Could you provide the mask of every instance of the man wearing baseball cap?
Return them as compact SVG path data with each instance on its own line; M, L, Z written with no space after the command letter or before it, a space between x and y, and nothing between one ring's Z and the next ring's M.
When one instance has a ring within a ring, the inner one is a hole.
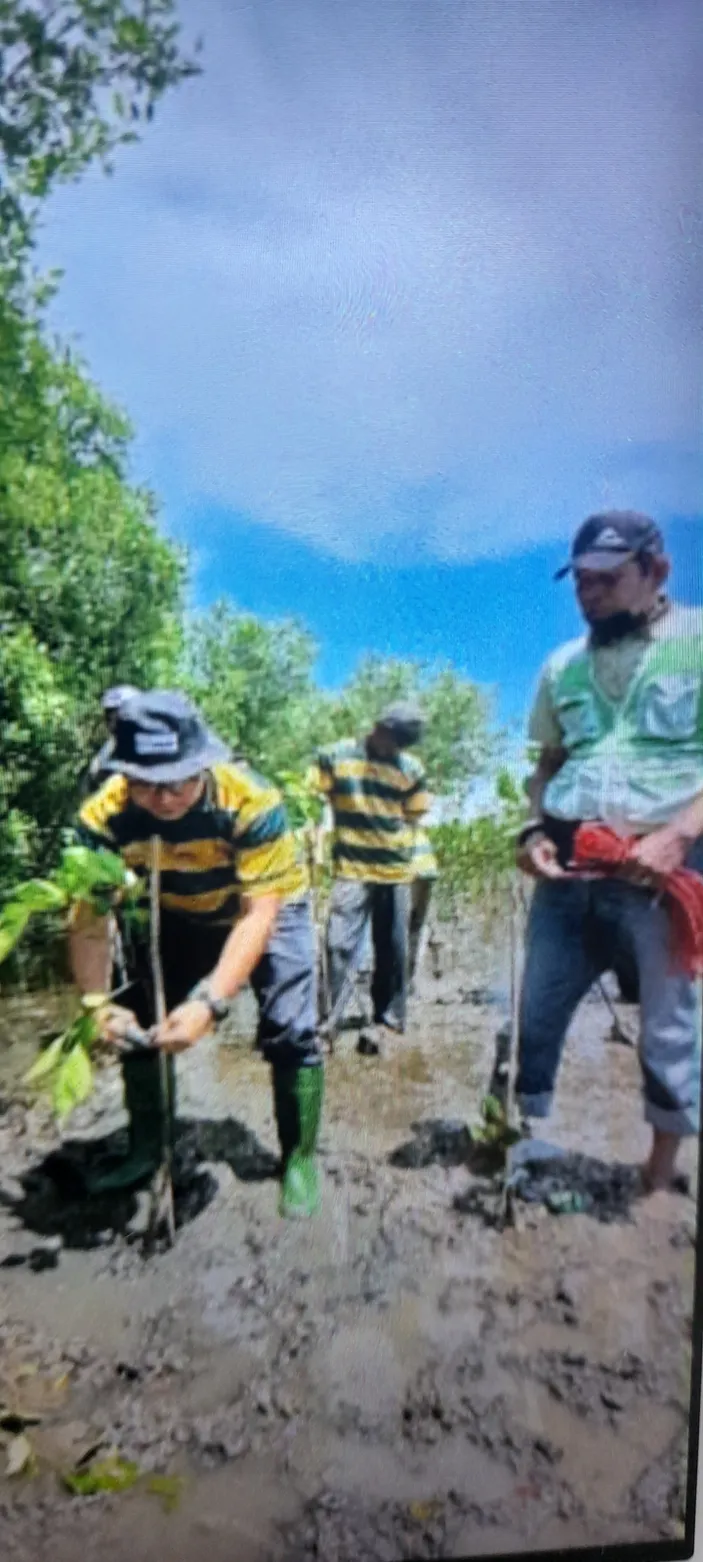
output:
M430 806L423 765L407 751L421 740L424 724L423 712L412 702L400 701L388 706L366 738L345 740L320 753L308 780L330 805L333 820L332 855L334 881L327 930L327 961L331 1034L341 1019L350 977L359 963L370 924L373 947L372 1003L374 1023L361 1032L358 1051L369 1056L381 1053L384 1031L404 1031L408 977L408 939L411 886L414 878L415 830Z
M275 1112L281 1149L281 1214L313 1215L319 1202L316 1150L323 1095L323 1074L317 1032L317 1004L313 928L306 882L279 792L240 761L232 762L224 745L205 726L196 708L178 691L153 691L130 698L119 706L111 749L104 762L111 779L81 807L76 834L80 843L117 852L147 884L155 850L159 850L161 947L167 1018L151 1031L153 1046L123 1053L122 1064L126 1104L130 1123L130 1149L126 1160L92 1181L92 1192L134 1187L155 1172L161 1157L164 1117L158 1048L173 1054L191 1047L222 1022L236 993L250 981L259 1007L258 1047L271 1066ZM120 1048L132 1027L152 1028L156 1017L147 931L128 935L127 965L132 984L119 1003L103 1010L103 1039ZM82 992L104 992L110 985L107 921L81 908L70 937L73 975Z
M571 574L588 633L553 652L543 669L529 724L529 739L540 748L531 787L534 816L521 835L518 861L537 881L529 917L520 1020L518 1098L526 1119L549 1114L565 1035L576 1008L599 975L622 960L636 967L641 1013L640 1058L643 1078L645 1118L652 1130L651 1150L642 1174L645 1191L672 1188L681 1139L699 1133L700 997L698 983L671 966L669 916L653 886L683 864L703 872L703 619L700 609L678 606L665 591L670 568L661 531L650 517L629 511L612 511L587 518L576 534L569 561L556 578ZM578 824L596 822L636 841L627 866L617 877L575 875L571 847Z

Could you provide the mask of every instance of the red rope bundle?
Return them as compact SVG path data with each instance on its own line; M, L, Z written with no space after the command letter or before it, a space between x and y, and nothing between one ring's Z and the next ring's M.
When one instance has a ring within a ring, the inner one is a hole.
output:
M671 952L674 968L692 978L703 974L703 878L693 870L681 868L670 873L656 876L655 884L669 912L671 923ZM630 859L638 837L621 837L608 827L600 824L583 824L575 832L572 855L574 866L585 871L595 871L615 875Z

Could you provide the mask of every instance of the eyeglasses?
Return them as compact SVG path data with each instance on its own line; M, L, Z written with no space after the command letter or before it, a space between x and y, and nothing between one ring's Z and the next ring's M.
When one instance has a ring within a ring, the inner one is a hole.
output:
M193 786L198 784L200 780L200 774L178 782L168 783L152 783L140 781L131 781L131 788L135 795L139 793L159 796L170 795L177 798L186 796Z

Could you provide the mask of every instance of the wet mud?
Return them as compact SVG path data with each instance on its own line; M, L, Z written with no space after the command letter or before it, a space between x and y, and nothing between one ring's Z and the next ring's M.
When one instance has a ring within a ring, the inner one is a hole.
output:
M231 1034L179 1063L176 1247L145 1256L140 1198L86 1205L79 1183L84 1165L116 1145L123 1128L119 1079L113 1066L101 1071L94 1100L73 1118L63 1146L46 1112L18 1084L39 1033L57 1024L63 997L13 999L2 1006L0 1041L0 1405L24 1419L36 1461L32 1476L0 1477L0 1534L7 1557L56 1562L109 1556L117 1562L189 1562L203 1551L215 1562L350 1562L455 1556L658 1539L683 1533L696 1211L691 1191L665 1195L653 1207L637 1197L635 1168L647 1149L635 1053L611 1040L612 1017L601 1003L584 1004L568 1044L555 1115L545 1127L546 1153L514 1174L515 1223L501 1231L495 1221L496 1187L469 1136L490 1076L502 1004L480 970L469 979L459 970L440 981L423 977L408 1031L380 1060L357 1057L352 1025L330 1059L321 1154L325 1205L315 1224L284 1224L276 1215L276 1142L267 1069L251 1052L251 1014L245 1002ZM131 1491L76 1498L62 1488L60 1474L113 1448L144 1476ZM146 1486L152 1474L180 1478L174 1511ZM683 1166L695 1191L696 1165L692 1146ZM580 1194L570 1213L554 1194Z

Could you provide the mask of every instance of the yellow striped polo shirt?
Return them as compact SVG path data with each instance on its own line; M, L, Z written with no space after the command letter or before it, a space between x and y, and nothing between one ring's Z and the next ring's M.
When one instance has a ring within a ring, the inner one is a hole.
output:
M297 845L278 790L242 763L215 765L208 774L202 798L179 820L159 821L131 800L127 779L116 774L81 807L75 834L79 844L118 852L128 866L146 879L151 859L150 839L155 834L160 835L161 901L163 908L203 924L230 925L237 917L242 896L280 895L286 900L297 899L307 889L307 875L299 859Z
M423 767L415 757L403 751L393 760L380 760L369 756L365 742L346 740L321 753L308 778L309 784L329 800L333 816L332 859L335 877L370 882L410 882L415 877L414 850L416 826L430 806Z
M436 857L432 847L429 835L425 829L417 828L414 834L413 877L419 879L434 879L438 877L438 866Z

